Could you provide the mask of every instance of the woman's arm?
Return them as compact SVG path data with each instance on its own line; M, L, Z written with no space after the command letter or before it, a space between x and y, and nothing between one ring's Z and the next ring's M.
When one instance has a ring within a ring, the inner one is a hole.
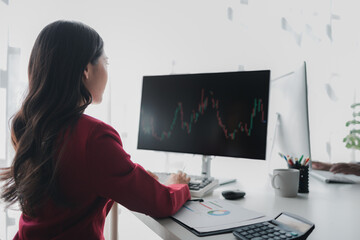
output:
M172 180L166 186L160 183L149 173L141 166L132 162L129 155L124 150L119 136L115 130L109 126L105 125L100 125L93 131L91 139L87 144L87 160L89 164L87 167L92 180L92 184L96 193L100 196L111 199L131 210L147 214L154 217L166 217L172 215L177 212L186 201L191 198L186 175L179 173L173 176Z
M360 164L356 163L335 163L333 164L320 162L314 161L312 163L312 168L318 170L324 170L329 171L335 173L352 174L360 176Z

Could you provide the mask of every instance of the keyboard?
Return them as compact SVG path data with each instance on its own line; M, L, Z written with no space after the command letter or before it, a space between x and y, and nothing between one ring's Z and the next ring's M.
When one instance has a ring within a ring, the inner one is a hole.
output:
M189 183L188 184L190 191L191 196L194 197L202 197L207 194L211 192L217 187L219 186L219 180L212 177L208 178L203 176L192 175L188 175L191 179ZM164 184L168 178L171 174L172 173L160 172L156 172L153 174L156 174L159 178L159 182Z
M353 180L345 176L343 175L345 174L335 174L331 172L327 171L319 170L314 170L310 171L310 175L319 179L327 183L346 183L351 184L355 183Z

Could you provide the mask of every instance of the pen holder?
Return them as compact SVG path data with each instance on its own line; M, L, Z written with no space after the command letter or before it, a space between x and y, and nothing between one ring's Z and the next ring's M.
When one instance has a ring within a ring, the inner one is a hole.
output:
M302 165L296 164L294 165L288 165L288 167L294 169L298 169L300 173L299 176L299 186L298 193L309 193L309 166L307 165Z

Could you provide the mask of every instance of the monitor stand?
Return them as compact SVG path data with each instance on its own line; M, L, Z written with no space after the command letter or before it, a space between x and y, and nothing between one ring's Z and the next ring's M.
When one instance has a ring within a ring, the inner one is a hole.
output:
M211 176L210 172L211 166L211 162L212 158L211 156L203 155L202 160L202 170L201 174L202 176L210 178Z
M210 171L211 167L211 164L212 156L203 155L202 160L202 176L209 178L211 177ZM236 179L229 179L225 178L223 179L218 179L219 181L219 185L223 185L232 183L236 182Z

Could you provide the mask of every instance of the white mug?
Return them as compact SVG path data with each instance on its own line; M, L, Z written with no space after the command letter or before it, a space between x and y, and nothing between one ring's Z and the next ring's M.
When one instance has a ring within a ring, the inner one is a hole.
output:
M274 169L273 171L272 182L272 186L275 190L276 195L278 195L284 197L296 197L298 192L299 184L299 170L297 169Z

